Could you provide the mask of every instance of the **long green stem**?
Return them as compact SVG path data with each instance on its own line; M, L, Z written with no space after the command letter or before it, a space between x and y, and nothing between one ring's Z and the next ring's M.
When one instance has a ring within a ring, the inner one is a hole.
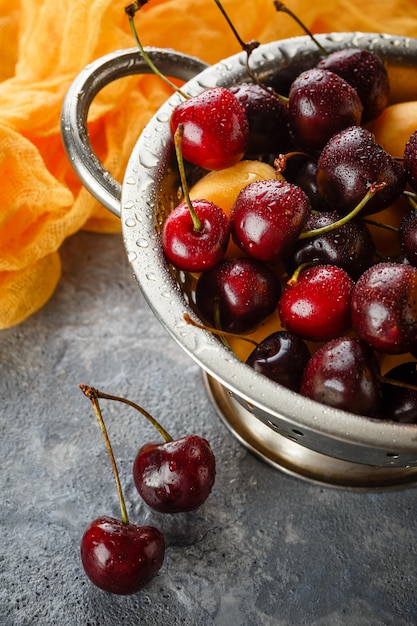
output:
M193 224L194 231L200 233L204 233L204 227L195 210L190 198L187 183L182 150L182 140L184 132L184 125L179 124L174 134L174 143L182 187L183 195L188 207Z
M128 525L129 521L123 493L120 480L117 466L110 441L108 434L102 415L98 400L99 392L90 386L80 384L80 388L86 397L90 399L98 422L105 441L106 447L108 451L110 458L115 479L119 500L121 512L121 517L122 523Z
M137 33L137 30L135 26L134 19L135 14L143 5L147 3L147 0L142 1L144 2L134 2L126 7L125 6L125 11L128 16L131 30L134 38L141 54L144 60L155 75L156 75L184 99L189 99L189 96L186 94L157 68L142 45Z
M406 191L403 192L403 194L408 200L410 204L414 210L417 210L417 194L413 192L410 192L406 190Z
M386 183L373 183L363 198L353 210L349 213L333 223L319 228L306 231L304 231L299 235L299 239L303 239L332 231L347 223L356 216L376 193L386 187Z
M363 221L364 223L377 227L387 230L391 232L398 233L398 228L386 223L379 222L368 218L364 218Z

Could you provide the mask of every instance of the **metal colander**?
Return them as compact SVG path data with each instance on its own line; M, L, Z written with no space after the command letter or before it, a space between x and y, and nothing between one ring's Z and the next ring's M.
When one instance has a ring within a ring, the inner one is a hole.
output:
M193 316L193 307L188 296L184 276L166 264L159 236L162 220L178 201L178 177L175 156L169 128L170 115L181 99L176 93L168 99L152 118L138 139L129 161L122 186L115 181L93 152L88 138L87 119L90 105L97 93L108 83L129 74L150 73L137 49L128 49L102 57L84 69L74 81L67 94L62 108L62 135L69 159L82 182L103 205L120 217L127 255L142 292L158 320L185 351L203 370L207 390L223 421L243 444L269 463L286 472L325 485L356 489L389 489L414 484L417 479L417 426L377 421L324 406L277 385L242 362L210 333L187 325L182 317L186 311ZM364 33L331 33L316 37L328 52L347 47L372 49L385 59L390 77L393 102L417 99L417 40L384 34ZM198 59L167 50L148 48L151 58L164 74L188 81L183 88L190 96L216 84L227 87L248 80L245 53L237 54L209 67ZM250 64L259 79L264 82L289 81L301 71L316 64L320 57L319 48L307 37L298 37L262 45L252 53Z

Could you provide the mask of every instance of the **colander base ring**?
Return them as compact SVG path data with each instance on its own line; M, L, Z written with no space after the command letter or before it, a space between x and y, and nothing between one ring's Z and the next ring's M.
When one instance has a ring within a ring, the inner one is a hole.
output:
M417 467L379 467L345 461L312 450L280 434L269 427L238 403L224 386L215 379L203 371L203 377L208 395L220 418L232 434L249 450L271 466L287 474L322 486L355 490L380 491L399 489L417 485Z

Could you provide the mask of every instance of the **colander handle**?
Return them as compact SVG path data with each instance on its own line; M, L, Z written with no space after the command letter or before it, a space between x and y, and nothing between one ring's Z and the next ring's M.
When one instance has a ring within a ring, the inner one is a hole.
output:
M61 112L61 131L64 147L70 162L81 182L98 201L118 217L120 217L121 185L105 168L92 149L87 128L87 119L90 106L96 95L108 84L120 78L135 74L148 74L152 72L136 47L111 53L100 58L83 69L75 79L66 93ZM153 62L164 75L187 81L206 68L207 64L197 58L170 50L157 48L145 48Z

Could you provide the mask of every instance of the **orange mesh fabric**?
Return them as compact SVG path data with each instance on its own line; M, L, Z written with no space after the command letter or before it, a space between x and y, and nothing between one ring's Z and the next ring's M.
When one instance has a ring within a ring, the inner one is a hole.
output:
M2 44L2 61L0 68L0 328L7 328L20 322L37 310L50 298L60 277L59 249L65 238L82 228L103 232L119 232L119 221L96 202L77 180L63 152L59 125L62 100L73 78L89 62L111 51L135 46L124 10L126 3L118 0L41 0L0 0L0 37ZM90 119L92 141L97 154L116 179L121 180L128 158L139 133L150 116L169 94L168 88L153 75L123 79L106 88L93 103ZM136 23L143 44L177 49L212 63L239 50L237 42L213 0L152 0L137 14ZM382 10L380 0L323 0L319 3L307 3L300 0L288 0L287 4L315 32L358 30L417 35L417 2L413 0L386 0ZM253 39L263 42L303 34L300 28L288 15L276 12L272 0L224 0L223 4L244 41Z

